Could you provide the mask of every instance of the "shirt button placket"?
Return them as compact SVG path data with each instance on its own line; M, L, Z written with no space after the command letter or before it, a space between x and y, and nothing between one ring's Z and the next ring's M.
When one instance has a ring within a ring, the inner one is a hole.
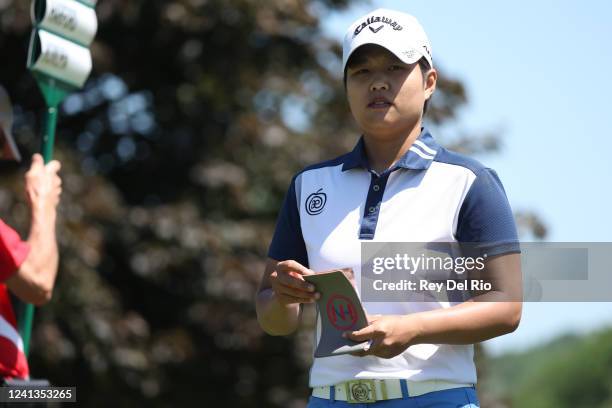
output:
M382 197L388 174L381 176L371 171L371 185L366 200L366 207L364 211L362 223L360 227L360 231L359 235L360 239L373 239L380 210L382 201Z

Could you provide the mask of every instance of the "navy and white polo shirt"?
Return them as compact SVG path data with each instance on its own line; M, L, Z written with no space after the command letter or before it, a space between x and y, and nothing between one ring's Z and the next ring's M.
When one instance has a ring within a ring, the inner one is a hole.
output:
M293 178L279 215L274 236L267 256L278 261L293 259L315 271L353 267L356 284L360 289L361 275L360 243L365 240L385 242L461 242L482 243L489 256L520 252L514 218L501 182L493 170L468 157L449 151L438 145L424 127L419 138L395 165L379 174L369 168L362 137L352 151L335 159L307 167ZM460 383L476 383L476 372L473 360L473 345L421 344L410 347L403 353L389 360L372 356L360 357L345 355L314 359L310 375L310 387L329 385L356 378L404 378L416 381L439 380ZM406 314L451 306L443 302L363 302L366 312L370 314ZM320 338L320 325L318 321L315 342Z

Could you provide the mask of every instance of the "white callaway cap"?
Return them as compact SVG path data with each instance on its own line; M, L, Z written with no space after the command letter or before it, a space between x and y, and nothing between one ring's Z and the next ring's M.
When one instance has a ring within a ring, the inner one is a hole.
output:
M415 17L406 13L380 8L358 19L352 23L344 37L343 48L343 71L345 70L348 59L357 48L366 44L374 44L384 47L395 55L406 64L411 64L424 57L433 68L431 45L423 28Z

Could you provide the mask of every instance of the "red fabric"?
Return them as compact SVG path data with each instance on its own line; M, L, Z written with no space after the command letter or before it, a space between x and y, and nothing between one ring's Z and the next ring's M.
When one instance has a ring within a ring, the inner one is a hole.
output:
M17 378L22 379L29 378L29 370L27 360L25 354L20 350L16 346L10 339L0 336L0 377L7 379L8 378Z
M3 282L11 276L17 270L28 254L30 249L29 245L21 239L17 232L0 220L0 282Z
M26 357L22 350L11 340L10 333L5 333L0 327L0 377L5 378L29 378L29 369ZM4 319L9 324L17 331L17 326L15 316L6 285L0 283L0 319Z
M28 244L22 241L18 234L10 227L0 220L0 316L16 331L17 325L15 316L6 285L3 282L15 273L28 255L30 248ZM11 334L0 329L0 377L7 378L29 378L29 370L27 360L25 354L11 338Z
M9 295L7 285L0 283L0 316L4 317L13 327L17 327L16 318L13 309L11 301Z

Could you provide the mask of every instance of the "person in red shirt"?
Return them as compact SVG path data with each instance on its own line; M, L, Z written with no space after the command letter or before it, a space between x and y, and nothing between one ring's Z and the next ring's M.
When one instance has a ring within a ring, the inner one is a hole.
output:
M17 323L8 291L25 302L39 306L50 301L57 272L59 256L55 230L57 209L61 193L61 180L58 174L61 166L59 162L54 160L45 165L41 155L34 154L31 165L25 176L25 191L30 209L30 228L27 240L23 241L16 231L0 220L0 381L11 378L25 379L29 378L29 369L23 349L23 342L17 330ZM19 154L11 135L12 113L6 92L0 86L0 159L20 160Z

